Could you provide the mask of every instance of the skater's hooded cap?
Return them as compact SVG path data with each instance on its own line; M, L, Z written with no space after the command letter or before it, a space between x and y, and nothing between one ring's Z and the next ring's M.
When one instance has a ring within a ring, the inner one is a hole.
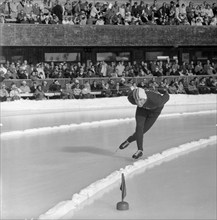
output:
M134 105L139 105L137 106L142 107L145 102L146 102L147 98L147 96L144 89L140 88L137 88L133 90L129 93L128 98L129 102Z

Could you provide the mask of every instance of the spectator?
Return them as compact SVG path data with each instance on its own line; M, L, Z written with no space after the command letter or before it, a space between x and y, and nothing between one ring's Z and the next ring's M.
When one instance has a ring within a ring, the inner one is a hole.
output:
M22 84L19 89L20 89L20 93L30 93L31 91L29 86L28 86L26 81L22 81Z
M52 9L52 13L56 15L56 16L60 22L61 24L63 20L63 9L61 5L59 4L59 0L56 0L55 5Z
M134 89L138 88L136 82L132 82L132 85L130 86L130 90L134 90ZM144 84L143 80L142 83Z
M93 98L93 96L91 94L91 89L90 85L88 81L85 81L82 91L81 91L83 99L84 98Z
M4 76L7 72L7 69L5 68L3 64L0 64L0 74L1 72Z
M105 97L110 97L111 95L111 91L109 85L109 83L104 81L104 80L101 81L102 91L102 96Z
M32 6L33 8L32 1L28 0L26 0L26 2L24 8L26 9L24 9L26 13L27 14L31 14L29 13L33 10Z
M64 10L65 8L64 14L70 16L72 15L72 2L71 4L70 0L66 0L66 3L64 5Z
M52 92L61 92L61 86L58 80L54 80L52 84L51 82L51 85L49 87L49 91Z
M210 88L210 92L213 93L215 93L216 95L217 91L217 80L212 77L209 77L206 81L206 85Z
M61 92L65 95L62 95L66 98L70 99L74 99L75 98L73 94L73 89L75 85L74 81L72 80L71 79L69 83L66 83L66 89L62 91L64 92Z
M190 2L187 8L184 3L180 6L180 1L174 2L172 1L168 4L164 2L161 7L160 7L155 0L152 5L146 4L146 6L142 0L139 5L136 1L133 5L129 3L118 5L117 1L113 4L103 3L98 2L94 5L91 3L86 2L82 3L81 1L72 2L68 0L62 5L57 1L52 5L52 0L45 1L39 5L38 3L32 4L32 0L21 0L18 4L13 0L9 2L5 0L1 7L1 11L7 18L10 14L11 18L16 18L18 13L23 10L26 15L27 19L26 18L20 23L27 23L27 21L31 24L35 23L40 24L61 24L98 25L110 24L117 25L141 25L146 24L151 25L155 24L162 25L175 24L190 25L213 25L217 22L214 18L217 13L216 5L215 2L211 8L211 4L204 3L201 8L198 4L195 8L193 2ZM36 17L29 16L32 12ZM52 13L53 17L48 14ZM63 15L66 16L63 20Z
M203 67L201 62L199 61L198 61L196 66L195 67L194 71L196 75L202 75L203 73Z
M211 18L211 22L210 23L211 26L216 26L217 24L217 18L216 20L213 16L213 18Z
M130 90L129 86L127 86L126 81L126 80L123 76L120 80L119 85L119 90L121 91L122 95L127 95L128 94Z
M145 75L150 75L151 73L150 69L148 67L147 63L142 61L141 63L141 67Z
M187 18L189 23L191 23L191 22L194 17L194 11L195 13L194 7L192 2L189 2L189 4L186 8Z
M102 89L99 84L98 84L96 80L94 80L91 85L91 91L96 92L96 91L100 91Z
M180 23L184 23L183 22L187 17L186 11L186 7L184 3L183 3L179 9L178 19L180 20Z
M34 96L36 100L46 100L47 99L43 90L42 91L42 86L40 85L38 85L37 88L34 93Z
M37 23L37 16L33 14L32 10L28 15L27 13L27 18L30 24L33 24Z
M11 101L20 100L21 98L20 93L21 93L19 88L17 88L17 86L13 83L11 84L11 88L10 95Z
M26 14L23 18L24 19L19 22L22 24L29 24L29 21Z
M214 16L213 11L213 10L209 4L206 5L206 11L205 9L206 16L210 19Z
M73 90L73 95L75 98L76 99L81 99L82 97L82 92L80 88L80 84L78 83L76 83L75 88Z
M111 63L107 65L107 76L110 77L112 76L112 73L115 73L115 62L111 62Z
M109 83L109 87L111 92L111 97L116 97L118 92L117 89L120 87L118 87L116 82L112 79L110 79L108 83Z
M214 68L212 66L209 59L208 61L207 59L207 62L204 66L204 73L208 75L212 75L213 73Z
M64 17L62 23L62 24L66 25L64 24L69 24L69 18L68 17ZM48 23L48 22L47 21L47 23Z
M6 86L3 82L1 85L0 94L0 102L3 102L8 100L9 94L6 88Z
M45 93L47 93L49 90L48 82L46 81L42 81L41 90Z
M25 12L25 0L22 0L18 3L17 8L18 13L22 11Z
M160 83L158 89L159 92L166 91L168 92L169 84L167 78L164 78Z
M32 7L32 11L34 15L39 16L41 11L40 7L39 7L38 3L35 3Z
M26 17L26 12L25 14L24 10L20 10L20 11L17 16L17 23L22 23L20 22L24 21L24 17Z
M99 18L97 19L95 24L98 25L104 25L105 23L102 16L99 16L101 17L97 17Z
M186 94L185 88L184 87L183 80L182 79L178 81L177 88L177 93L180 94Z
M203 76L199 81L198 89L200 94L205 94L210 93L210 89L211 90L206 84L206 80Z
M197 88L194 80L190 80L190 81L187 88L187 93L190 94L199 94L198 88Z
M31 93L35 93L35 92L37 89L37 82L35 81L33 81L33 83L31 87L30 88Z
M28 79L29 77L27 70L23 70L21 69L18 71L18 75L19 79Z
M177 94L178 93L177 90L178 89L176 83L172 80L169 85L168 88L169 94Z
M33 71L30 75L30 77L29 78L33 81L40 79L39 78L37 74L37 71Z
M1 24L6 23L6 20L4 15L0 15L0 23L3 23Z
M211 65L213 69L213 74L216 74L217 72L217 62L212 62Z
M125 65L124 67L123 60L122 62L118 62L118 65L116 67L118 77L122 77L123 75L124 69L125 71Z
M10 3L10 18L12 19L16 19L18 12L18 2L16 0L12 0Z

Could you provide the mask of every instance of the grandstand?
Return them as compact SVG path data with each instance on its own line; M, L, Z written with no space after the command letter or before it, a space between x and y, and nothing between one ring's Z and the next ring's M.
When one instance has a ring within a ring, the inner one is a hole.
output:
M214 76L214 81L216 80L217 64L217 30L216 26L204 25L200 26L182 25L72 25L57 25L4 23L0 25L1 47L0 61L2 65L8 67L1 67L8 69L11 64L15 65L16 72L16 76L12 75L10 71L1 75L1 79L9 88L12 81L19 87L24 78L31 87L31 80L40 82L46 79L49 86L57 77L62 89L66 89L66 83L77 78L82 87L86 80L91 85L93 81L101 82L101 76L106 83L110 83L110 77L117 84L123 76L129 81L132 77L134 83L139 84L145 77L149 80L156 78L159 84L165 77L171 82L175 78L185 78L188 84L194 76L207 77ZM26 61L32 69L26 76L22 67ZM120 62L123 69L120 74L117 69ZM202 1L194 2L194 4L206 4ZM172 72L173 66L176 66L177 61L178 68ZM57 74L54 74L52 68L57 68ZM44 76L41 76L39 69L43 69L43 72ZM203 68L199 71L195 69L198 64L199 68ZM161 5L164 2L159 0L157 4ZM153 4L152 0L144 2ZM64 66L66 71L62 71L62 66ZM216 3L210 0L209 4ZM143 65L148 65L147 70ZM206 70L208 65L211 70ZM113 70L108 73L109 68ZM101 70L105 67L106 71ZM45 72L44 69L50 70ZM120 5L120 1L116 2ZM161 76L161 80L157 79Z

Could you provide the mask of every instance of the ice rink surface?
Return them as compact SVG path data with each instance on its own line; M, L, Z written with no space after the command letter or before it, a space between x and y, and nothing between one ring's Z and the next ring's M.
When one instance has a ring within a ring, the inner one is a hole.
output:
M122 117L124 120L98 124L88 124L67 129L52 130L43 132L24 133L10 137L4 136L1 141L1 182L2 206L1 215L2 219L13 219L36 218L60 202L71 199L72 195L96 181L105 177L114 171L133 163L131 156L136 150L135 143L123 151L114 152L121 142L134 132L135 121L127 119L134 116L134 108L122 110L108 110L105 114L105 110L96 111L92 114L77 114L68 113L46 114L36 114L25 117L21 115L10 117L3 117L2 121L4 132L65 124L71 124L73 120L90 122L96 119L109 120ZM120 199L119 185L97 199L86 205L74 215L68 212L69 218L121 218L132 218L133 214L137 218L155 219L170 218L181 218L192 219L204 217L216 218L216 145L186 155L148 170L131 178L127 179L127 200L130 204L130 209L126 214L117 212L114 207ZM144 158L182 144L216 135L216 116L214 112L207 114L183 115L169 117L160 117L152 129L144 136ZM188 109L178 106L175 112L190 111L195 111L197 106L192 106ZM201 110L209 110L209 105L205 105ZM100 111L104 111L104 115L100 116Z
M137 173L126 179L127 195L125 199L129 205L129 210L123 211L116 210L116 203L121 200L120 185L115 184L115 185L107 189L105 193L95 196L91 199L83 204L77 211L73 212L72 211L63 217L63 219L216 219L217 192L216 189L216 146L211 146L175 159L166 163L161 164L150 169L142 169Z

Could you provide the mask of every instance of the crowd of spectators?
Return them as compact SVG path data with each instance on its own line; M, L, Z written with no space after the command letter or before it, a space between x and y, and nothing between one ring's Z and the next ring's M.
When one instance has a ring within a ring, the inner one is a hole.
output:
M4 64L0 64L0 82L6 79L29 79L34 80L51 78L55 79L60 78L72 78L70 79L79 78L104 77L116 78L114 77L135 77L154 76L158 77L163 76L181 76L204 75L210 75L217 74L217 62L210 62L208 59L204 64L200 61L195 62L192 61L188 63L184 62L180 63L177 59L173 61L168 60L164 61L159 60L147 62L136 62L138 61L128 62L121 61L115 62L109 62L101 61L94 64L90 61L87 66L87 64L79 62L75 63L69 62L56 63L52 62L42 62L35 65L33 64L29 64L27 60L15 62L10 62L8 61Z
M217 4L215 3L211 4L205 1L201 4L195 5L193 1L189 2L189 4L180 3L179 0L167 2L160 4L155 0L150 5L141 0L140 2L129 0L131 1L125 3L111 2L96 2L95 4L91 2L79 0L75 1L71 0L62 1L56 0L55 1L49 0L40 1L28 0L5 0L0 6L0 10L1 16L0 23L6 23L8 18L18 23L27 24L59 24L82 25L162 25L217 25Z
M152 77L151 79L143 78L138 84L135 78L130 78L126 79L123 77L118 81L111 78L107 80L102 79L98 81L94 80L90 83L87 79L82 85L78 79L73 79L69 81L66 85L62 86L57 79L53 80L53 81L49 86L46 80L41 82L37 81L31 81L31 85L27 85L26 80L22 81L20 88L13 82L7 87L5 83L1 84L0 94L0 98L1 102L5 101L9 101L19 100L24 98L39 100L47 99L46 93L53 93L57 95L52 98L71 99L79 99L94 98L94 92L98 92L98 97L109 97L126 96L133 89L138 87L155 91L161 92L161 90L165 91L166 90L171 94L208 94L213 93L217 94L217 77L210 76L208 77L200 77L200 78L196 76L189 81L186 77L174 77L172 80L168 78L164 78L156 81L156 77Z
M92 91L98 91L100 97L109 97L127 95L130 89L138 86L150 89L167 89L169 93L173 94L182 93L193 94L216 93L217 89L217 83L215 75L217 76L217 64L208 60L203 64L199 61L196 64L192 61L188 63L182 62L180 65L177 59L172 62L169 59L165 61L159 61L143 62L139 63L135 61L131 64L131 62L123 62L123 61L107 63L104 61L97 62L95 65L91 62L87 65L80 63L56 63L52 62L48 63L29 64L27 60L15 62L17 63L7 61L5 64L0 64L0 81L2 85L0 93L1 101L22 99L22 94L33 94L33 96L25 97L38 100L47 99L46 93L51 92L59 94L58 98L70 99L93 98ZM61 85L57 79L67 78L70 82L65 85ZM22 85L18 88L15 83L17 79L22 79ZM11 86L6 88L4 80L11 81ZM137 84L137 80L132 79L143 77L145 80ZM166 76L173 76L175 80L167 80ZM190 82L186 81L187 76L193 78ZM46 79L50 79L53 81L49 86ZM27 81L31 81L33 85L27 85ZM84 83L80 84L81 78ZM128 82L125 78L130 79ZM92 83L89 83L90 78ZM146 79L153 79L148 81ZM42 81L42 83L37 83Z

